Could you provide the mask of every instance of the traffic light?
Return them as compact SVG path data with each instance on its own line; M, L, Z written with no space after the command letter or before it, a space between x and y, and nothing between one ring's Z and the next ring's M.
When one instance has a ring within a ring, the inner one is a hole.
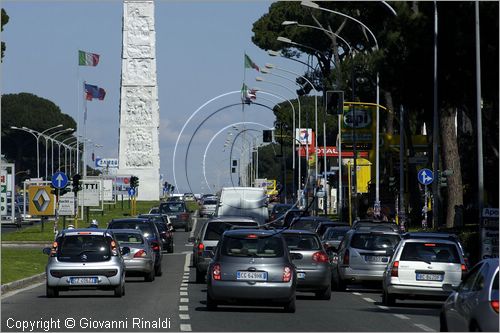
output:
M139 185L139 178L136 176L131 176L130 181L130 187L134 189L136 189Z
M447 187L448 185L447 181L447 177L453 174L453 170L446 170L442 171L438 171L438 183L439 187Z
M75 194L82 189L81 184L81 175L79 174L75 174L72 179L73 192L75 192Z
M326 113L333 115L343 114L344 96L344 92L342 91L326 91L326 106L325 104L326 109Z
M270 130L263 130L263 142L271 142L273 141L272 136L273 136L272 133L274 131Z

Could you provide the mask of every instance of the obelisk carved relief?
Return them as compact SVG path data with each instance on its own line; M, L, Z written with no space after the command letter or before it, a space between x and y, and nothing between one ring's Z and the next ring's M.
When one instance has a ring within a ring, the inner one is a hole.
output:
M160 195L160 183L159 170L160 166L159 145L159 112L156 64L154 14L154 1L125 0L123 10L122 70L121 75L119 147L119 175L134 175L139 177L138 200L158 200Z

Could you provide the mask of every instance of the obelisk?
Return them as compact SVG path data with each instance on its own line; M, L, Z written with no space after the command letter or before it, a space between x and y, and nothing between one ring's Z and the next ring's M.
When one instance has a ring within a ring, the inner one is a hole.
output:
M133 175L139 177L138 200L158 200L160 195L160 179L159 172L160 166L159 143L159 112L157 78L156 69L154 11L154 1L124 0L123 12L122 61L120 103L119 154L119 175Z

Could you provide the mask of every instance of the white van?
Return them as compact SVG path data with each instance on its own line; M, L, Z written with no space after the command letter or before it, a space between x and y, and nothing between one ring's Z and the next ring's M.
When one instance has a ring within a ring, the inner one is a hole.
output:
M267 197L264 188L250 187L223 187L216 208L215 216L234 216L251 217L258 221L260 225L267 222L269 218L267 204Z

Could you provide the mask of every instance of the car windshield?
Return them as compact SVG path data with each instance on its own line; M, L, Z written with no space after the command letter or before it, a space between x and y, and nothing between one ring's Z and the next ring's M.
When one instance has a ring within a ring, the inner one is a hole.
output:
M173 203L168 203L160 206L160 209L162 213L167 213L184 212L185 209L183 208L185 207L184 203L178 202L171 202Z
M292 224L290 228L291 229L298 230L296 229L303 230L315 231L316 228L320 222L315 220L295 220Z
M208 223L205 234L204 240L219 240L222 234L227 230L228 230L233 226L247 226L249 227L258 226L258 222L241 222L235 221L233 222L214 222Z
M115 222L111 224L110 228L113 229L137 229L142 231L145 238L154 237L154 232L152 229L151 225L148 223L134 222L130 222L124 221L122 222Z
M249 238L241 238L225 237L221 249L221 254L226 256L235 257L282 257L285 253L281 239L277 237Z
M59 261L72 262L93 262L106 261L111 258L111 253L110 248L111 238L97 235L74 235L70 236L65 236L60 239L58 248L57 257Z
M400 260L403 261L414 261L435 262L460 263L460 258L455 244L432 242L427 243L419 242L409 242L404 245Z
M314 235L300 234L283 234L289 250L320 250L321 246L318 240Z
M366 250L379 250L392 249L399 243L400 239L399 235L389 234L378 234L368 233L366 234L362 233L353 235L352 240L350 246L354 248Z
M114 234L116 239L119 243L120 245L124 243L131 244L135 244L140 245L144 244L143 236L137 233L132 233L126 232L128 233L121 232L117 233L115 232Z
M350 229L346 228L328 228L323 236L323 240L342 240L344 236L347 232Z

